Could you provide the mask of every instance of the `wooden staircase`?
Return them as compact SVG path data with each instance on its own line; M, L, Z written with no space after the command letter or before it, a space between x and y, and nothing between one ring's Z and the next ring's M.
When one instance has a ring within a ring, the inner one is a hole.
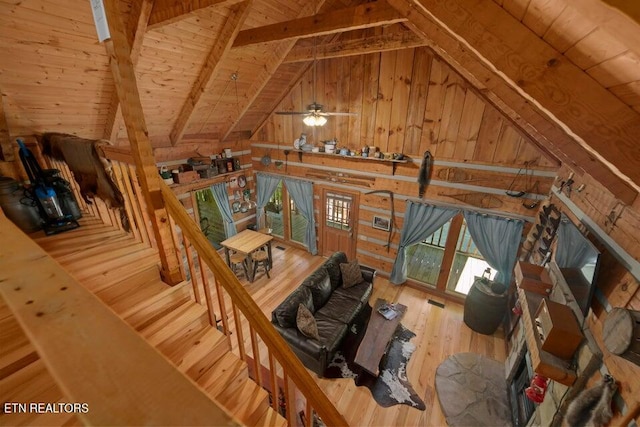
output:
M170 287L160 280L157 251L115 227L105 225L99 220L90 217L81 219L81 228L52 236L35 235L34 240L84 286L98 297L168 359L182 372L206 390L207 394L233 415L241 423L247 425L284 426L288 422L270 407L268 393L249 378L247 364L231 352L230 338L210 325L207 309L194 301L192 287L186 282ZM63 395L39 359L35 349L20 328L7 306L0 302L0 402L64 401ZM23 414L0 414L0 425L69 425L80 421L69 416L34 419Z

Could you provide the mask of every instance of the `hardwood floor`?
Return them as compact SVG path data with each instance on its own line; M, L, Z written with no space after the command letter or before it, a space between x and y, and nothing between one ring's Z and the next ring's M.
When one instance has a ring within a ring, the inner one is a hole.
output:
M440 408L434 386L435 371L439 364L451 355L463 352L479 353L504 363L506 348L501 329L493 337L472 332L463 322L463 306L406 286L393 286L383 277L376 277L374 285L374 291L370 301L380 298L400 302L409 308L401 323L417 335L412 341L417 347L410 360L407 373L409 380L428 408L423 412L403 404L386 408L380 407L372 398L368 388L356 387L352 379L321 379L312 374L320 386L343 414L352 426L445 426L446 422ZM324 262L324 258L310 255L305 251L277 242L273 249L274 264L270 279L260 271L252 284L240 279L270 320L272 310L313 271ZM429 299L444 304L444 309L429 303Z

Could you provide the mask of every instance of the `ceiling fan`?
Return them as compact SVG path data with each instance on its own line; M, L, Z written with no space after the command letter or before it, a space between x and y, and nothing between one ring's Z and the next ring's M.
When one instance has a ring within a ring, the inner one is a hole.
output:
M307 106L307 111L303 112L291 111L281 111L274 113L280 115L304 115L303 122L309 126L323 126L327 121L327 116L350 116L357 115L357 113L341 112L327 112L323 111L323 106L315 101Z

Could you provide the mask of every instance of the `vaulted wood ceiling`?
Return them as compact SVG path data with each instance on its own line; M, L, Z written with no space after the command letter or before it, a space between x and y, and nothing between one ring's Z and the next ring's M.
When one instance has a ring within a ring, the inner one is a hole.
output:
M366 2L354 0L226 0L124 0L119 2L129 39L149 135L154 146L169 146L191 141L214 141L252 136L279 105L284 96L309 69L312 60L426 45L453 68L539 147L579 172L588 172L622 200L630 204L637 196L640 180L640 5L614 0L385 0ZM66 0L0 0L0 91L9 134L13 136L54 130L90 137L127 141L105 47L97 42L89 3Z

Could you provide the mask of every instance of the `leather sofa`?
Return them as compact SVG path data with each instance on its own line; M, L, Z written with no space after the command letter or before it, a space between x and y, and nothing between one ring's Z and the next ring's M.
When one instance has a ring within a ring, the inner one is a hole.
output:
M321 266L304 280L272 313L272 323L304 365L321 377L346 335L357 315L368 305L368 301L373 289L373 281L376 271L370 267L361 266L362 282L347 288L342 286L341 263L347 263L347 258L344 252L336 252ZM297 310L301 302L313 313L318 329L319 341L301 334L296 325Z

